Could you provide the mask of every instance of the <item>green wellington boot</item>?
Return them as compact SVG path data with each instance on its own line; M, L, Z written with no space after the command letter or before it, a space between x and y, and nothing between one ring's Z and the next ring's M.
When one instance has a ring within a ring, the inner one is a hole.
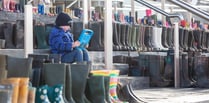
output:
M66 93L66 98L68 101L68 103L75 103L75 102L72 96L72 81L71 70L70 65L67 65L66 70L66 90L65 95Z
M87 99L84 93L85 91L86 84L88 73L89 75L89 71L91 64L89 63L78 63L76 64L72 64L70 65L71 69L72 81L72 91L73 95L72 93L73 99L74 99L76 103L90 103Z
M104 79L104 77L102 76L92 76L87 80L87 84L89 88L87 89L89 89L89 93L87 94L89 97L88 99L93 103L106 103L105 94Z

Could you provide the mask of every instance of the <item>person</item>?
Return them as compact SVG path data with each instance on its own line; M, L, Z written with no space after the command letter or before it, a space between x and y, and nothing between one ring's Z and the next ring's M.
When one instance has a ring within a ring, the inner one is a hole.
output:
M89 61L89 57L88 52L86 48L81 48L83 49L78 48L80 44L80 42L78 40L74 41L72 32L71 34L70 31L70 27L71 29L70 23L72 20L70 16L67 14L62 12L58 14L55 21L55 25L52 29L49 35L49 41L50 50L52 54L61 54L61 62L64 63L69 63L78 62Z

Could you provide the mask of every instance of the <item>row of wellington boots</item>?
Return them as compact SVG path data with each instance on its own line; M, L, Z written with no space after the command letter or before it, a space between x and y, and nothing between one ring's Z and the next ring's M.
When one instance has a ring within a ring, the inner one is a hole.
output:
M29 89L28 91L29 83L29 78L22 78L16 77L18 78L8 78L1 81L1 83L5 84L9 84L13 85L12 99L12 103L28 103L28 95Z

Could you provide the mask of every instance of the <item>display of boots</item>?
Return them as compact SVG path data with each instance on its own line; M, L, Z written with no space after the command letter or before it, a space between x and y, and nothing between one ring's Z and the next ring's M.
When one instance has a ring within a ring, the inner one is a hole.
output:
M20 58L9 56L8 55L7 62L7 67L8 73L7 77L31 77L32 67L32 60L34 59L30 58ZM19 65L14 65L14 64L18 64Z
M6 43L6 48L9 49L14 49L15 47L14 43L13 39L14 41L13 28L13 24L11 23L4 23L3 26L4 35Z

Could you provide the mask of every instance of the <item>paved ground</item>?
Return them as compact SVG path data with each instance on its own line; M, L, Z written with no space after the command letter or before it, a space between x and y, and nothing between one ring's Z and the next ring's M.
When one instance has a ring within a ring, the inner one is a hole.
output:
M147 89L133 90L137 97L138 97L144 100L145 102L150 103L209 103L209 89L190 88L182 88L178 89L174 88L151 88Z

